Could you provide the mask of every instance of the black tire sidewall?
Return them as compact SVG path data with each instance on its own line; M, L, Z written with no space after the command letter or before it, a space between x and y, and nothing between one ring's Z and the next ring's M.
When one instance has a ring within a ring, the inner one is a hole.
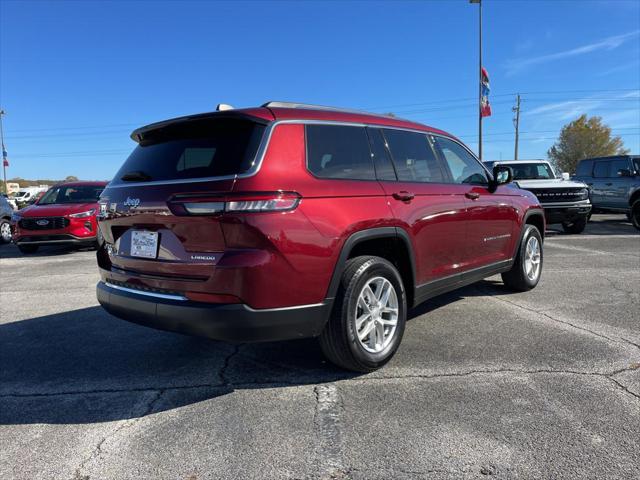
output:
M636 200L633 204L631 208L630 215L630 220L632 224L636 229L640 230L640 200Z
M10 243L11 241L11 236L8 241L4 239L0 233L0 244L5 243ZM5 224L9 225L10 223L9 221L5 220L0 220L0 230ZM0 231L1 233L1 229Z
M400 275L392 264L380 258L368 260L362 268L358 269L350 280L345 294L342 312L342 319L347 338L347 343L352 354L356 360L369 368L376 368L388 362L400 345L403 336L406 320L407 307L406 302L406 295ZM378 276L383 277L390 281L394 288L398 297L399 309L398 321L393 340L384 350L378 353L369 352L363 348L358 339L355 327L355 310L359 294L366 283L372 278Z
M519 258L519 265L521 278L526 283L529 288L533 288L538 284L542 274L544 253L543 255L543 246L541 234L536 227L532 225L527 225L520 247ZM536 236L540 246L540 264L538 276L535 280L531 280L526 274L525 262L526 252L526 246L528 241L531 236Z

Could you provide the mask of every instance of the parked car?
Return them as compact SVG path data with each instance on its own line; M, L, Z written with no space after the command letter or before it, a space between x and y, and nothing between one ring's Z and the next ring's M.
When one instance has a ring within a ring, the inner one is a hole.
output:
M562 224L564 231L568 233L578 234L584 231L592 208L587 185L582 182L568 180L568 173L560 177L556 176L549 162L542 160L520 160L516 161L498 161L484 162L490 169L497 165L504 165L512 168L514 181L519 187L530 191L534 193L544 208L546 224Z
M100 240L98 233L96 217L99 207L97 202L100 194L106 185L106 182L71 182L57 185L48 190L38 202L14 213L12 217L13 239L22 253L34 253L41 245L54 245L65 244L81 246L97 245Z
M617 156L585 159L579 162L574 179L585 182L590 188L590 198L595 212L625 213L636 229L640 229L640 155L621 155Z
M15 203L17 209L23 208L31 203L40 194L47 191L48 187L28 187L18 190L13 196L13 200Z
M147 326L228 341L265 341L318 337L327 359L346 369L368 372L384 365L397 350L404 332L407 309L437 295L499 273L507 287L522 291L535 287L541 276L544 213L533 193L503 186L511 180L511 169L499 165L490 173L462 143L446 132L397 118L273 101L257 108L222 111L173 119L137 129L131 135L138 145L101 195L99 224L105 240L97 254L101 277L96 294L103 307L117 317Z
M0 195L0 243L9 243L11 240L11 234L10 221L14 210L4 195Z

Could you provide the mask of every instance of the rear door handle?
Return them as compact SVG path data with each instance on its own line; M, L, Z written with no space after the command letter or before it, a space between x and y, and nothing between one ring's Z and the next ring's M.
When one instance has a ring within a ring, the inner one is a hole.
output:
M412 200L415 196L415 194L410 192L404 191L399 191L401 192L396 192L392 194L392 195L394 199L407 202Z
M608 186L612 186L612 183L607 183L604 185Z
M466 192L464 196L472 200L477 200L480 196L480 194L475 192Z

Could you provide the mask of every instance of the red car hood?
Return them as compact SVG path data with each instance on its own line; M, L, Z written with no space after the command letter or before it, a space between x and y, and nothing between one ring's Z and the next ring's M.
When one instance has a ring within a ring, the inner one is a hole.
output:
M96 209L96 213L98 210L98 203L83 203L81 204L62 204L40 205L32 205L19 211L19 214L23 217L46 217L63 216L75 213L85 212L91 209Z

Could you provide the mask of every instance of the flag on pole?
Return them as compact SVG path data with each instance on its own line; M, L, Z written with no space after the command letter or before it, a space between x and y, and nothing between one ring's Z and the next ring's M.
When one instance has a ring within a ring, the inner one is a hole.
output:
M9 165L8 156L7 152L3 147L2 153L3 161L3 165L4 167L8 167Z
M488 97L490 92L489 76L485 68L483 66L481 70L482 76L482 84L481 107L481 117L486 117L491 116L492 112Z

